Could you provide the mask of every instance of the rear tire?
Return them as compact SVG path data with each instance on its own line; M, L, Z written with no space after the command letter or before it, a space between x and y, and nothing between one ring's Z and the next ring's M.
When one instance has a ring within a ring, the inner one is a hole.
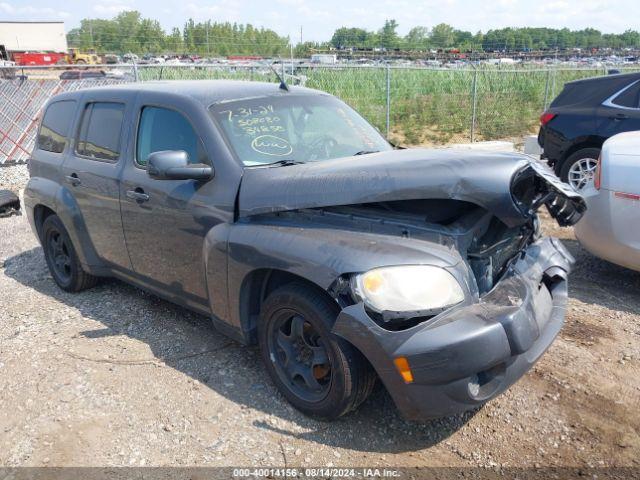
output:
M577 151L570 155L561 166L560 171L560 179L564 182L572 186L575 190L580 191L592 181L595 170L595 166L601 150L600 148L585 148Z
M57 285L62 289L69 292L77 292L92 287L98 282L98 278L90 274L83 270L73 245L67 231L59 217L56 215L50 215L44 220L41 230L41 241L44 251L45 258L50 272Z
M373 389L377 377L368 362L359 351L343 339L330 332L338 313L338 307L321 292L303 284L293 283L279 288L269 295L262 306L258 328L258 337L261 353L268 373L279 390L294 407L307 415L324 420L333 420L357 408L369 395Z

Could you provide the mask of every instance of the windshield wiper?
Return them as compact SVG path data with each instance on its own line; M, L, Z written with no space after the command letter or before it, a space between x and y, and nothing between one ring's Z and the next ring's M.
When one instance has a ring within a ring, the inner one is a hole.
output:
M258 165L255 166L287 166L300 164L305 163L300 161L294 160L279 160L274 162Z
M354 156L370 154L379 152L379 150L361 150L363 151L359 151L352 155Z

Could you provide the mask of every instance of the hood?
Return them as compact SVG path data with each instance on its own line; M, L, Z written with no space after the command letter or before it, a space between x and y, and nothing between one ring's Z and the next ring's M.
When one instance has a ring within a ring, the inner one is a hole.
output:
M561 214L578 213L576 223L584 209L584 201L581 196L560 182L550 180L545 169L525 155L510 153L478 152L465 150L405 149L287 166L250 168L245 168L238 200L238 215L242 217L291 210L406 200L429 199L454 199L474 203L491 212L510 227L524 223L532 212L544 203L559 201L566 209ZM530 184L530 191L519 193L520 199L514 198L513 184L517 175L521 191L523 183Z

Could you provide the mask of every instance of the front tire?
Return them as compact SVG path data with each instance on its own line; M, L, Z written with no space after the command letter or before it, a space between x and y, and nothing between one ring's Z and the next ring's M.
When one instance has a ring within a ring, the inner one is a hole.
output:
M293 283L279 288L269 295L262 306L258 328L258 337L261 353L268 373L280 391L293 406L307 415L324 420L333 420L358 407L370 394L375 384L376 374L359 351L343 339L330 332L338 313L337 306L321 292L302 284Z
M590 184L593 180L598 159L601 150L598 148L585 148L575 152L568 157L562 165L560 171L560 179L574 188L578 192L582 190Z
M56 215L50 215L44 220L41 230L41 237L45 258L50 272L57 285L62 289L69 292L77 292L94 286L99 279L83 270L73 245L67 231L59 217Z

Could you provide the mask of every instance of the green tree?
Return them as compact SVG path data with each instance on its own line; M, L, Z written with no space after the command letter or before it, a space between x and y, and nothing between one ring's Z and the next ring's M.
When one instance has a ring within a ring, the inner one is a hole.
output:
M331 45L336 48L361 48L371 46L371 38L372 34L364 29L360 28L353 28L341 27L335 31L330 41Z
M171 53L180 54L184 53L184 43L183 39L182 34L178 28L174 27L172 30L171 34L167 36L166 40L165 45L166 50Z
M636 31L631 30L627 30L622 34L620 36L621 40L624 47L631 47L640 48L640 34Z
M378 31L379 46L389 49L393 49L399 47L400 40L396 31L398 26L397 21L393 19L385 20L384 26Z
M454 28L447 24L442 23L437 25L433 28L431 32L430 39L432 45L437 48L448 48L454 46L455 38Z
M427 27L418 26L412 28L405 37L404 40L406 48L410 50L426 50L429 45L429 31Z

